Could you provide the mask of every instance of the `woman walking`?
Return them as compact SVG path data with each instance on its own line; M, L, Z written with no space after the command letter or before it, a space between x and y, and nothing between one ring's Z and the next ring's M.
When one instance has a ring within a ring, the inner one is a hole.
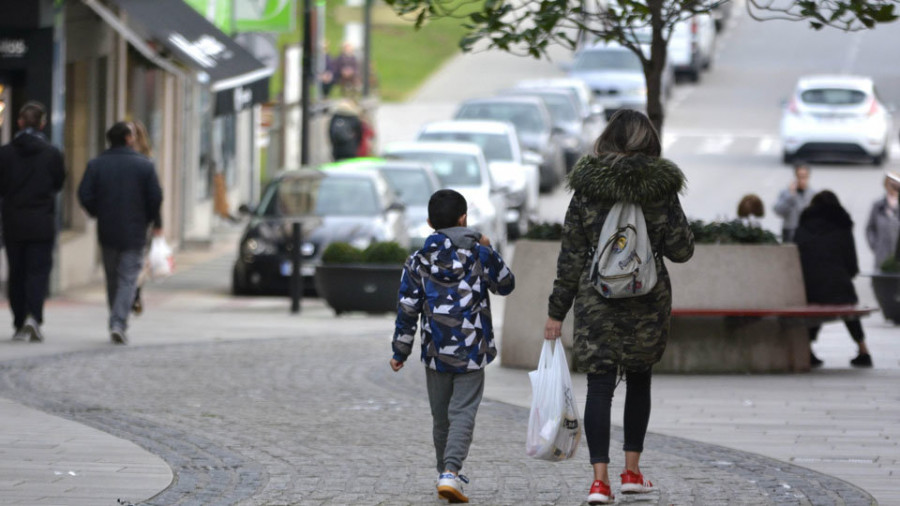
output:
M621 493L646 493L654 490L653 484L643 476L639 464L650 413L651 367L661 359L667 341L672 298L670 280L662 258L684 263L693 255L693 237L677 196L685 187L685 176L675 164L660 157L661 146L658 134L646 116L633 110L622 110L614 114L594 146L594 154L585 156L578 162L568 178L568 186L575 192L568 207L545 331L546 340L560 338L562 321L574 303L575 330L573 354L579 369L589 375L584 421L594 478L588 497L589 504L606 504L614 501L608 473L611 401L619 378L624 376L627 385L624 418L625 469L621 473ZM597 243L607 214L616 202L632 202L642 207L650 240L654 250L658 281L649 294L631 298L605 298L590 282L589 273L594 247Z

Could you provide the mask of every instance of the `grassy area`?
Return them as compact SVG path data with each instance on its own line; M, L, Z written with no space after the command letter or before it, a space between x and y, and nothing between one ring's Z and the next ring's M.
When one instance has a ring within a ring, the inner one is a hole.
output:
M371 37L373 67L379 82L378 95L384 101L402 101L418 88L430 74L439 68L448 58L459 53L458 43L465 33L462 20L446 18L429 22L417 31L413 25L373 26ZM332 54L338 54L342 43L344 30L335 18L335 6L344 4L344 0L326 0L325 33ZM298 42L301 36L297 33L283 34L279 40L279 46ZM280 70L272 79L272 97L276 96L281 88L282 80Z

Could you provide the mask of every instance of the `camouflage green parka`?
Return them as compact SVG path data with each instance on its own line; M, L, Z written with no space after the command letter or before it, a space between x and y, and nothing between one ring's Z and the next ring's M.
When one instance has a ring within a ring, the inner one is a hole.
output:
M568 177L568 186L574 193L567 210L553 291L549 299L549 317L562 321L574 303L574 361L579 371L600 374L619 369L638 371L646 370L661 359L667 342L672 299L670 279L662 258L683 263L691 258L694 246L693 235L678 199L678 193L685 189L686 180L681 170L669 160L641 155L607 155L600 156L586 155L579 160ZM605 219L612 205L619 200L641 204L656 259L658 280L652 292L637 298L606 299L588 282L592 250L596 245Z

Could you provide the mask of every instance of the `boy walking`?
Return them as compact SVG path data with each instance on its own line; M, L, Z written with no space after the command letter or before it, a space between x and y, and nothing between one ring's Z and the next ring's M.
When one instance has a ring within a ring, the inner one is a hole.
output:
M489 291L503 296L511 293L515 285L514 276L497 252L492 249L488 238L467 227L467 206L465 198L455 190L438 190L431 196L428 207L428 223L435 231L405 264L399 294L398 314L392 343L393 355L389 365L398 372L411 353L418 322L422 324L421 359L426 367L426 382L433 420L433 431L438 477L438 496L455 504L469 502L461 484L469 481L459 474L471 444L477 410L482 398L484 383L484 367L496 357L497 351L493 339Z

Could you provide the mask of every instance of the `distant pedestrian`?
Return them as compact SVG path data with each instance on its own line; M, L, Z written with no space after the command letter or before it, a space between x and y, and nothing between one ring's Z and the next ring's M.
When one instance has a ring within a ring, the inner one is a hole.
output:
M111 147L89 162L78 192L80 202L89 215L97 218L99 239L106 278L108 306L110 310L109 329L112 342L118 344L127 344L127 322L134 300L137 279L144 263L144 251L147 240L148 231L152 226L154 235L162 236L160 213L162 194L153 161L134 150L135 135L129 122L117 122L107 132L107 139Z
M885 196L875 202L872 207L866 227L866 236L869 247L873 250L875 258L874 269L878 272L885 260L894 255L898 245L898 236L900 236L900 208L898 208L898 193L900 193L900 172L888 172L884 180Z
M2 202L2 226L9 267L8 293L15 331L12 340L42 342L43 307L49 287L49 277L52 267L52 256L56 234L56 199L63 186L65 175L64 159L60 150L53 146L41 131L46 125L46 108L38 102L28 102L20 110L17 123L20 130L9 144L0 147L0 196Z
M323 98L327 98L336 82L335 59L329 52L329 46L326 40L322 46L322 54L324 57L324 65L322 71L319 75L319 80L321 84L322 94Z
M739 220L746 225L755 228L761 228L761 220L765 214L764 206L760 197L755 194L747 194L740 201L737 208L737 215Z
M469 502L461 484L469 482L460 472L472 441L476 414L484 389L484 367L496 357L489 297L489 292L505 296L513 291L515 284L514 276L500 256L491 246L489 238L467 227L467 203L462 194L446 189L433 193L428 204L428 224L436 231L426 239L425 245L408 259L404 267L399 294L398 312L392 346L393 356L389 365L398 372L412 352L417 326L421 320L421 359L426 367L426 384L433 420L432 432L438 473L437 490L439 497L454 502Z
M692 233L677 196L685 187L685 176L674 163L660 157L661 145L657 132L645 115L634 110L620 110L613 115L594 146L594 153L581 158L568 176L569 186L574 192L566 214L556 276L549 300L549 314L544 333L545 340L561 337L562 321L574 304L575 328L573 354L580 370L587 373L588 385L584 421L594 478L588 497L588 504L608 504L614 502L608 472L609 458L611 402L619 379L623 375L627 385L624 420L624 438L625 466L620 476L622 493L644 493L656 490L651 481L643 476L639 465L650 414L652 366L661 359L667 341L672 300L672 291L663 256L675 262L685 262L692 257L694 244ZM658 281L650 293L639 297L607 299L589 281L592 255L607 216L616 202L639 203L646 219L648 235L654 250Z
M333 160L337 161L356 157L363 139L363 125L360 116L360 109L353 100L345 99L337 103L329 125L329 138L331 143Z
M360 73L360 65L355 53L354 45L349 42L345 42L342 46L342 50L340 54L334 61L334 72L335 78L343 96L354 98L358 97L362 83Z
M833 192L825 190L816 194L807 208L801 214L795 240L799 251L808 303L815 304L856 304L858 300L852 280L859 271L852 229L854 223ZM845 318L844 323L858 347L858 355L849 362L856 367L872 367L872 360L866 345L862 325L858 318ZM817 338L821 325L809 326L809 337L811 342ZM811 351L810 355L811 367L822 366L822 361Z
M782 242L793 242L794 233L798 225L800 214L809 204L816 192L809 186L810 168L807 164L799 164L794 166L794 179L787 189L782 190L774 207L775 212L783 218L782 235Z

